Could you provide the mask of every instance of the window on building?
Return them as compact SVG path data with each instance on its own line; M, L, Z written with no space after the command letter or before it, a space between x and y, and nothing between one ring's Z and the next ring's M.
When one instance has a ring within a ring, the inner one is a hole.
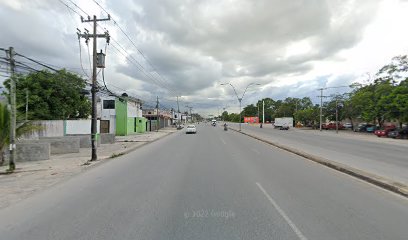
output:
M103 109L115 109L115 100L103 100Z

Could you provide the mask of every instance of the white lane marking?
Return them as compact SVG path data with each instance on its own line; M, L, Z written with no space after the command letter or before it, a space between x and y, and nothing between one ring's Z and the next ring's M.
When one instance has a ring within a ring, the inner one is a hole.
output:
M252 148L250 149L259 155L261 153L256 149Z
M286 214L279 206L274 200L266 191L262 186L260 183L256 182L256 184L258 187L263 193L275 208L279 213L286 221L299 238L301 240L308 240L303 234L290 219Z
M226 143L224 139L220 138L224 145L225 144L226 146Z

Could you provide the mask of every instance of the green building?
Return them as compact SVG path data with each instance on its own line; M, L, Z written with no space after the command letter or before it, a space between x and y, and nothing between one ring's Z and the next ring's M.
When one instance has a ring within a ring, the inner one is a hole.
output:
M113 97L113 96L105 98L102 101L101 127L101 131L108 131L102 129L109 129L108 132L112 132L114 131L117 136L124 136L132 134L140 133L144 133L147 128L147 118L142 117L141 102L139 99L132 98L125 95L120 97Z

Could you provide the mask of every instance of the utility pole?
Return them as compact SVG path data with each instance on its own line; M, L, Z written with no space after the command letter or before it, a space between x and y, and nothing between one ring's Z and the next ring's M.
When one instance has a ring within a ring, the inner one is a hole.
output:
M263 116L262 114L263 118L262 122L264 125L265 121L265 107L264 100L262 101L263 105Z
M191 122L193 122L192 115L192 109L193 107L186 105L186 106L189 110ZM218 115L220 115L219 113Z
M320 131L322 131L322 118L323 98L325 97L329 97L327 96L323 96L323 90L329 89L340 88L346 88L351 86L335 86L333 87L329 87L316 89L320 91L320 96L317 97L320 97Z
M10 154L9 167L8 171L13 172L15 169L16 147L15 143L16 133L16 93L15 72L15 62L14 57L15 53L13 47L10 47L8 52L10 65L11 74L10 83L10 105L11 109L10 134L10 139L9 152Z
M320 90L320 96L317 97L320 97L320 121L319 125L320 126L319 128L321 132L322 130L322 117L323 119L322 115L323 103L323 98L328 96L323 96L323 90L328 88L319 88L321 89L317 89Z
M103 34L97 34L97 21L110 21L110 15L108 15L108 18L102 19L97 19L95 15L94 15L92 20L88 15L88 20L84 20L81 16L81 23L92 22L93 24L93 34L89 34L88 31L82 35L78 29L78 38L84 37L88 43L89 38L93 38L93 62L92 85L91 91L92 95L92 113L91 130L91 134L92 154L91 161L97 160L97 146L96 142L97 138L97 109L96 98L97 86L96 88L97 82L97 38L106 38L107 42L109 42L109 35L107 31Z
M180 125L180 120L181 118L179 104L179 98L178 100L179 96L177 96L177 101L178 113L177 117L178 115L178 128Z
M157 96L156 111L157 111L156 118L157 118L156 121L156 132L158 132L159 126L159 97Z

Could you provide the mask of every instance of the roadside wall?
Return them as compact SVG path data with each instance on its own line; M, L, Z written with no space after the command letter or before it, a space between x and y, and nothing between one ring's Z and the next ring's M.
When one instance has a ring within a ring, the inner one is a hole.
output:
M38 130L32 131L21 136L22 139L38 139L42 137L60 137L64 136L64 121L62 120L44 120L40 121L34 121L33 124L38 126L42 129Z

